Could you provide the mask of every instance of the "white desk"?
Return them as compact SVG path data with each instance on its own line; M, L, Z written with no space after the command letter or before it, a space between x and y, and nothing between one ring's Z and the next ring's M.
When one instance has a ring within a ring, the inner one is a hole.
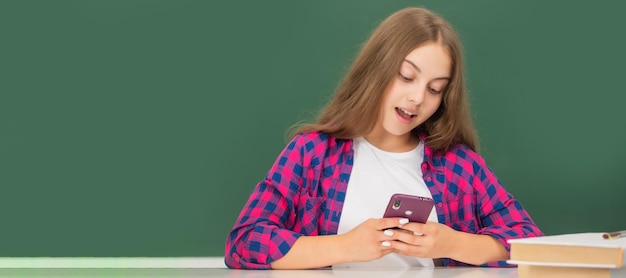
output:
M0 269L0 277L127 277L212 277L255 278L324 278L328 277L351 278L445 278L498 278L502 277L513 278L517 277L517 269L469 268L460 267L454 268L411 269L400 271L378 269L356 270L258 270L234 270L222 268L206 269L172 269L168 268L150 269L146 268L120 269L109 268L101 269L77 268L61 268L47 269L43 268L27 269Z
M518 277L516 268L441 267L431 268L415 268L403 270L397 270L385 268L351 269L292 270L235 270L224 268L222 258L0 258L0 277L143 277L207 277L262 278L321 278L328 277L351 278L405 278L497 278L501 277L514 278Z

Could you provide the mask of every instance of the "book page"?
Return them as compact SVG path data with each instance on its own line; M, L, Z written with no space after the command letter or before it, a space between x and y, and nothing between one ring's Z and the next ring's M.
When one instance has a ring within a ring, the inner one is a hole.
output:
M626 248L626 237L615 239L605 239L602 237L603 233L596 232L598 233L580 233L570 234L554 235L530 238L510 239L507 241L512 244L538 244L553 245L576 246L604 247L609 248Z

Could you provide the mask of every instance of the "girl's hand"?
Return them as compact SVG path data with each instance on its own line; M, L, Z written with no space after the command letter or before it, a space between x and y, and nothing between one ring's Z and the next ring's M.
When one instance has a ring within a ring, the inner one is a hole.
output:
M400 230L396 230L388 229L383 232L390 243L391 241L391 246L396 253L409 256L428 258L433 258L454 257L453 255L455 248L459 243L456 238L460 232L456 231L449 227L439 223L429 221L425 224L413 222L403 225Z
M384 234L384 231L399 227L408 222L407 218L372 218L363 222L345 234L339 235L341 239L342 248L346 257L344 261L369 261L380 258L385 255L394 252L393 243L390 242L394 239Z

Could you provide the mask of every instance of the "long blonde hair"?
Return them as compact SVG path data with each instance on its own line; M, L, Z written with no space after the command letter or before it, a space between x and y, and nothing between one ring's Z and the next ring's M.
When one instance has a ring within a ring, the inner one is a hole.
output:
M385 91L397 74L399 66L408 54L417 47L426 42L437 42L447 48L453 62L450 82L443 93L443 100L438 110L427 120L413 131L417 135L420 131L426 134L425 144L437 151L445 151L456 144L464 144L477 152L477 136L472 123L465 85L461 43L454 29L443 19L434 13L422 8L405 8L391 15L376 28L357 56L350 69L338 87L334 96L321 112L316 122L311 124L298 125L292 135L313 131L322 131L336 138L349 139L366 135L373 129L378 118L379 108Z

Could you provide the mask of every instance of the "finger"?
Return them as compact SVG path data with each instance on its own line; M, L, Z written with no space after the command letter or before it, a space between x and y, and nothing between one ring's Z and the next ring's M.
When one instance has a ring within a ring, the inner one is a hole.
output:
M396 231L400 233L404 233L414 235L414 232L412 231L407 230L400 228L395 228L394 231Z
M395 253L414 256L416 252L419 252L416 250L420 250L420 246L418 246L410 244L400 241L396 240L397 241L390 241L390 247L393 251Z
M399 243L397 249L394 245L394 251L392 252L402 255L414 257L428 258L428 255L422 251L421 247L417 246L407 245L408 244L401 245Z
M382 246L385 248L391 249L391 242L396 240L395 237L396 233L395 235L394 229L386 229L378 233L380 233L381 246Z
M427 252L428 249L423 246L417 245L412 244L401 241L395 241L391 242L391 248L393 248L393 252L399 254L410 256L418 257L429 258L429 254Z
M383 236L385 237L383 240L383 246L389 246L389 243L385 243L387 242L400 241L412 244L416 243L420 243L420 241L416 239L414 233L406 230L394 228L392 229L386 229L382 231Z
M394 234L394 239L397 241L403 242L411 245L418 246L424 246L426 241L428 238L424 235L420 234L420 233L407 230L396 230Z
M378 230L382 230L390 228L401 227L406 224L410 222L408 218L401 218L395 217L393 218L380 218L377 224L377 228Z
M416 235L422 235L426 234L426 224L416 222L412 222L402 226L402 229L410 232L411 234Z
M386 229L382 231L383 235L383 241L391 241L396 240L396 232L399 232L399 229Z

